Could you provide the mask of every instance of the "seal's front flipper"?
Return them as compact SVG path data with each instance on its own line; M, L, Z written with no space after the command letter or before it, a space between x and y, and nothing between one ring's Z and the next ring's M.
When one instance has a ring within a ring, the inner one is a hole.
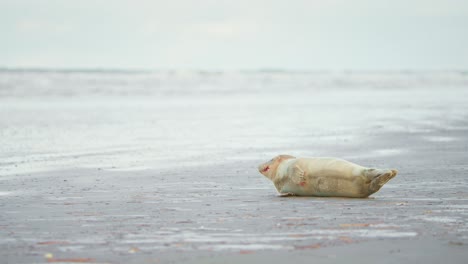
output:
M306 173L302 168L297 165L294 165L291 170L289 175L291 179L295 184L302 185L304 184L306 180L305 177Z
M278 197L282 197L295 196L295 194L293 193L278 193Z

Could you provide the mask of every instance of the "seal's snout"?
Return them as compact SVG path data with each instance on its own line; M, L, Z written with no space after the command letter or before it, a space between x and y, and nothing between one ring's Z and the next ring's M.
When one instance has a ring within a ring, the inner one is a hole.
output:
M263 163L262 165L261 163L258 167L258 171L261 172L263 171L264 167Z
M258 167L258 171L261 173L265 173L266 172L270 169L269 166L264 164L260 164Z

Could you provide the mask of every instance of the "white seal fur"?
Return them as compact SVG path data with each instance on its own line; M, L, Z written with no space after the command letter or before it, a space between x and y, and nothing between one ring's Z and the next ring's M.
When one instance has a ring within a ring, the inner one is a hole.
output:
M319 196L350 197L355 198L364 198L378 191L384 184L397 175L398 171L393 169L380 169L364 167L342 159L322 157L310 158L298 158L288 155L279 155L268 162L261 164L258 168L259 172L271 180L274 184L280 195Z

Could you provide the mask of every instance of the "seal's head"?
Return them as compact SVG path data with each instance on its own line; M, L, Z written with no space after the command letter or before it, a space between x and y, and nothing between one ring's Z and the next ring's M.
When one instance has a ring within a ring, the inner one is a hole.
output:
M268 178L271 179L276 176L276 172L279 165L282 161L289 159L295 158L294 156L286 155L278 155L269 161L265 163L260 164L258 167L259 172Z

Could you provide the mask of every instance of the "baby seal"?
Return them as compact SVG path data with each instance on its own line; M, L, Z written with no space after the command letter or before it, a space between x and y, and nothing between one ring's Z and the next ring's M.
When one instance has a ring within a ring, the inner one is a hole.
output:
M364 167L341 159L324 157L308 158L298 158L288 155L280 155L265 163L258 166L259 172L271 180L274 184L280 195L319 196L348 197L355 198L365 198L376 192L386 183L391 179L396 176L398 170L390 169L380 169Z

